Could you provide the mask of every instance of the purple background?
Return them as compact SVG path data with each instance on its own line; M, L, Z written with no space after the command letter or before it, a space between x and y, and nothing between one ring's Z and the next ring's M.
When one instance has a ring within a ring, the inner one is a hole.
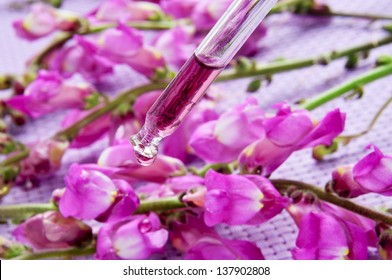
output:
M382 37L386 33L379 28L388 21L371 22L367 20L348 18L316 18L284 14L271 17L265 21L270 30L262 43L258 61L265 62L281 57L290 58L301 58L323 53L334 49L345 48ZM368 59L361 61L357 69L350 71L344 69L344 59L333 62L327 66L318 66L282 74L274 75L272 84L264 87L255 95L267 111L271 104L283 100L294 101L317 94L346 80L372 68L375 60L381 54L392 54L392 44L372 51ZM389 123L392 119L392 105L381 116L373 131L342 148L323 162L317 163L312 159L310 150L295 153L272 177L300 180L321 186L327 182L334 166L355 162L366 154L365 147L370 143L376 144L384 153L392 154L392 127ZM267 259L291 259L290 249L294 247L297 230L287 213L283 213L266 224L259 226L241 226L229 227L222 225L218 227L221 233L227 238L246 239L256 242ZM366 86L365 95L361 100L352 101L336 100L314 111L315 117L322 117L324 113L333 108L340 107L347 115L345 135L364 130L377 111L387 99L392 96L392 77L390 76ZM14 10L9 8L10 1L0 1L0 73L22 73L25 61L47 43L47 38L32 43L17 39L10 24L14 19L22 17L26 10ZM40 188L26 191L22 188L15 187L8 196L3 199L2 204L10 204L32 202L47 202L53 189L64 186L63 178L69 165L73 162L94 162L102 149L107 145L107 140L102 140L88 148L66 152L61 170L43 182ZM31 122L23 128L11 127L12 134L25 143L49 137L55 133L62 119L63 113L57 113ZM365 1L361 0L331 0L327 1L335 11L357 12L392 15L392 0ZM222 108L231 106L244 100L247 96L245 89L251 78L215 85L225 92ZM116 92L143 82L141 76L119 69L116 76L108 79L99 87L106 92ZM369 195L356 200L363 204L377 208L392 207L392 199L373 195ZM87 11L101 1L86 1L66 0L63 8L82 13ZM166 253L156 258L180 258L178 254L169 248ZM0 225L0 234L8 237L13 225ZM0 96L5 97L9 92L1 91ZM371 250L370 258L376 257Z

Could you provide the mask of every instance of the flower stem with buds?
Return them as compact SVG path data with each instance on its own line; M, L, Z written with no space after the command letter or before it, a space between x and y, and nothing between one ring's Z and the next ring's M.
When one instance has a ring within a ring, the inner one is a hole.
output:
M281 193L285 193L287 189L293 186L300 190L310 191L315 194L318 198L322 200L341 207L363 216L379 222L383 222L389 225L392 225L392 216L388 214L377 211L355 203L347 199L344 199L332 194L330 194L319 188L315 186L298 181L290 180L278 179L274 179L270 181Z
M303 109L312 110L336 98L341 96L350 91L355 90L362 86L392 74L392 63L391 63L378 67L359 76L352 79L338 86L328 90L321 94L309 99L304 101L300 105Z

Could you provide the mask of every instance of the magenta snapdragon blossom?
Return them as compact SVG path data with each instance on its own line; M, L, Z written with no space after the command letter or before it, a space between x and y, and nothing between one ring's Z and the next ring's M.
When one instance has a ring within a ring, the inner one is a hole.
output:
M12 233L15 238L21 243L30 247L34 250L62 249L71 247L80 244L84 242L91 241L92 237L92 232L91 228L82 222L72 218L64 218L59 212L51 211L40 214L31 217L19 225L17 227Z
M71 12L63 10L56 9L48 5L37 3L32 5L30 13L22 20L17 20L13 22L13 26L18 36L24 39L30 40L34 40L48 35L57 30L62 31L75 31L79 26L79 17L75 14Z
M275 170L295 151L319 145L330 145L335 137L336 137L344 130L345 114L338 109L333 110L327 114L322 120L315 124L310 117L309 112L305 110L292 110L287 103L283 102L275 105L275 107L278 111L274 117L267 118L264 122L265 136L254 142L244 149L239 156L238 160L241 168L249 173L259 173L265 176L269 175Z
M210 163L229 162L235 160L244 148L253 142L264 137L265 132L264 127L264 114L255 98L249 98L247 101L222 114L218 119L207 122L196 129L192 135L190 141L190 145L197 156Z
M267 179L263 177L255 175L247 175L243 176L237 175L224 175L209 169L205 177L205 185L207 189L205 196L205 210L204 217L205 223L209 226L213 226L220 223L225 223L230 225L249 224L260 224L270 219L281 212L288 205L288 199L281 196L279 193Z
M174 247L184 253L184 259L197 260L236 260L240 259L247 260L259 260L264 259L260 249L254 244L245 240L231 240L220 237L214 229L205 225L202 219L195 217L192 215L187 215L184 222L175 222L171 225L172 229L170 232L170 239Z
M305 193L295 198L294 201L287 209L299 228L299 234L297 238L296 245L292 252L294 259L367 259L367 246L375 247L377 242L377 236L375 230L376 225L374 221L351 212L342 208L323 202L318 201L314 196Z
M38 180L52 174L60 168L62 158L69 145L68 142L57 141L52 139L46 139L48 140L39 141L33 144L29 145L30 151L28 157L21 162L21 169L18 178L18 182L21 183L28 182L34 186L38 184Z
M38 74L37 78L27 86L23 95L15 95L5 102L12 108L18 110L33 118L37 118L43 115L53 112L58 109L81 108L85 105L84 99L96 90L89 83L68 81L62 78L58 73L41 70Z
M77 73L81 74L83 78L89 81L94 82L102 80L107 75L113 73L114 63L107 58L96 54L94 49L82 36L74 36L75 41L74 44L69 45L62 48L53 54L48 63L48 67L50 70L57 71L64 77L68 78Z
M346 198L353 198L366 193L357 182L353 178L352 166L341 166L334 169L332 173L332 179L327 186L334 192L340 196Z
M151 255L162 251L168 239L168 231L162 227L158 217L155 213L151 213L148 215L137 215L116 222L104 224L99 231L97 241L97 248L96 259L145 259L151 256Z
M69 169L68 173L65 178L66 189L59 202L59 208L62 214L66 217L73 217L81 219L95 219L101 221L116 221L129 216L135 211L139 204L139 200L131 186L125 180L112 180L101 172L93 170L86 170L77 164L73 164Z
M392 194L392 156L384 155L376 146L372 145L371 146L374 150L355 164L354 166L344 166L336 168L332 173L332 179L329 185L330 185L331 189L340 196L348 198L353 198L368 193L378 193L382 195L391 196Z
M74 44L67 46L56 53L49 63L49 68L58 71L67 78L75 73L79 73L86 79L92 81L99 81L106 75L112 73L115 65L119 64L123 64L127 65L136 71L148 77L153 77L157 69L165 67L165 62L161 53L150 45L144 43L144 40L141 32L123 24L119 23L116 28L107 29L98 35L87 38L79 35L74 36Z
M299 234L297 238L296 245L292 252L295 259L367 259L367 254L366 235L360 228L352 224L343 222L343 221L325 213L320 213L310 212L301 219Z
M355 181L359 183L362 188L367 192L374 192L390 196L392 195L392 156L384 155L376 146L372 146L374 149L374 151L366 156L357 163L355 165L353 168L353 176Z

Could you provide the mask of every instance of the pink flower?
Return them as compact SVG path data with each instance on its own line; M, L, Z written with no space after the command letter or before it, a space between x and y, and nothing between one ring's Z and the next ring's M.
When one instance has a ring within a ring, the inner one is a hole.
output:
M223 175L209 169L205 177L205 185L207 189L205 196L205 211L204 218L205 222L209 227L221 223L225 223L230 225L249 224L260 224L270 219L281 212L287 206L288 200L282 197L279 193L266 178L260 176L250 175L245 176L235 175Z
M21 166L21 170L18 178L19 182L30 181L30 183L35 184L38 178L42 178L49 175L53 173L59 169L61 165L61 159L69 145L69 142L62 142L50 139L41 141L31 145L29 155L26 159L22 161Z
M358 183L354 180L352 166L341 166L332 171L332 179L328 185L331 189L334 192L340 196L346 198L353 198L366 193Z
M117 178L121 178L128 181L143 180L154 182L162 183L168 178L175 175L184 174L186 169L183 163L179 160L166 156L158 155L154 163L150 166L141 166L136 159L131 146L127 142L119 145L109 147L102 152L98 160L98 163L101 167L116 168L116 171L111 175Z
M213 229L205 225L202 220L191 215L187 215L184 223L178 222L174 222L171 226L170 238L172 243L175 248L185 253L185 259L202 260L222 260L231 259L235 260L240 259L248 260L255 259L264 259L264 258L259 248L249 241L241 240L230 240L221 238Z
M88 14L90 21L94 22L96 21L101 22L105 22L110 21L115 22L120 21L124 22L131 21L135 21L152 20L161 18L163 13L159 5L153 3L149 3L145 1L139 2L128 0L107 0L101 4L94 10Z
M105 114L96 120L83 127L79 132L73 139L71 143L70 148L78 148L85 147L93 143L98 140L105 135L109 131L111 123L111 118L110 114ZM67 114L63 120L61 124L62 128L66 128L71 126L88 115L95 110L99 108L94 108L90 110L74 110Z
M66 109L71 108L81 108L85 105L84 100L86 97L93 93L95 89L90 84L81 82L78 83L65 80L56 73L43 70L41 70L35 80L27 86L24 92L24 95L17 95L12 97L6 102L10 107L20 111L31 117L36 118L55 111L60 108Z
M364 191L369 192L374 192L379 193L385 195L392 196L392 157L383 154L377 147L373 145L374 151L359 161L353 168L353 175L354 179L361 187Z
M84 38L80 36L74 36L75 44L60 49L49 61L49 69L57 71L65 77L70 77L76 73L80 73L87 81L95 82L100 80L107 75L113 73L114 63L107 58L99 55L97 55L95 46L90 43Z
M94 42L88 41L92 44L92 48L96 48L96 52L101 56L105 57L112 61L116 63L123 63L134 56L140 51L143 46L143 34L138 30L126 26L126 25L119 23L116 28L108 29L100 34Z
M31 6L31 12L22 20L18 20L13 22L13 26L18 36L25 39L30 40L34 40L48 35L53 32L58 30L63 31L72 31L76 30L79 26L79 18L77 15L65 10L59 10L47 5L41 3L37 3Z
M177 71L186 61L193 53L196 48L196 45L193 39L193 33L191 29L184 27L177 27L160 33L154 39L152 44L156 49L161 50L163 56L166 62L170 65L174 66Z
M62 214L66 217L73 217L81 219L96 219L100 221L116 221L129 216L136 210L139 204L139 200L132 188L128 183L122 180L112 180L101 172L93 170L86 170L77 164L73 164L69 169L68 173L65 178L66 189L59 202L59 208Z
M134 56L129 58L125 61L125 65L126 64L139 73L149 78L155 78L157 71L165 67L165 62L163 58L162 53L153 47L147 45L140 49L139 52Z
M151 212L149 215L139 215L113 223L104 224L101 228L98 234L97 245L97 250L96 259L147 259L151 254L161 252L167 241L168 237L168 231L162 228L158 216Z
M264 137L264 114L254 98L249 98L246 102L237 106L221 115L218 120L208 122L198 127L191 137L190 141L190 145L194 150L196 155L208 162L214 163L223 162L230 162L236 159L240 153L246 146L259 139Z
M100 81L104 76L113 72L113 67L117 64L126 64L138 72L146 76L151 78L155 76L157 70L165 67L165 63L161 53L150 45L144 44L142 33L137 30L120 23L116 28L106 30L99 35L87 38L77 35L74 36L75 43L60 50L49 62L50 69L57 70L63 75L67 77L71 76L75 73L79 73L86 79L92 81Z
M375 230L376 224L374 221L334 205L319 201L314 195L297 191L292 195L293 201L287 209L300 229L299 235L297 239L297 248L293 250L293 258L302 259L363 259L367 257L367 247L371 246L375 247L377 242L377 236Z
M294 248L292 252L295 259L366 259L367 255L366 234L356 225L349 223L345 223L334 217L325 213L320 213L310 212L301 219L299 234L296 243L296 248Z
M331 189L340 196L348 198L352 198L369 193L377 193L388 196L392 196L392 157L383 154L377 147L372 145L375 150L356 163L354 166L345 166L336 168L332 174L332 179L328 185Z
M323 144L330 145L333 139L343 131L344 127L345 115L337 109L330 112L317 124L313 124L308 112L304 110L294 110L293 112L287 103L281 103L274 106L278 109L276 116L266 119L264 123L265 131L265 136L251 144L242 151L239 157L239 163L241 167L249 173L259 173L264 176L268 176L284 162L294 151Z
M82 222L72 218L64 218L59 212L51 211L36 215L28 219L17 227L12 233L15 238L20 242L36 251L52 249L61 249L79 245L83 242L89 242L92 238L92 232L91 228Z

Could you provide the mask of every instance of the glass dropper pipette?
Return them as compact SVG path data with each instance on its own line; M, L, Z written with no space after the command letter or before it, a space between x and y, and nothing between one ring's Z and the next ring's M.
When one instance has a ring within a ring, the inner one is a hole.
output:
M164 138L173 133L194 106L202 97L207 89L234 56L275 4L278 0L235 0L215 25L195 51L193 55L183 66L175 77L148 111L145 122L139 133L131 137L130 141L134 149L136 157L140 164L144 165L148 165L152 164L157 154L159 142Z

